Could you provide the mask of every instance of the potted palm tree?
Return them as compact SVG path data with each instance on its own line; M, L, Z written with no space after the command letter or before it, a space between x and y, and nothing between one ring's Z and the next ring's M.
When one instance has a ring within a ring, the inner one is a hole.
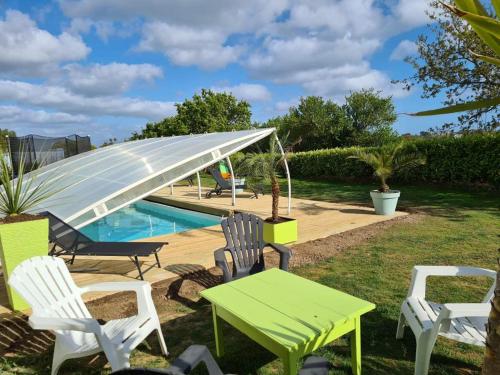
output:
M6 156L0 154L0 202L0 253L1 265L10 304L13 310L24 310L30 306L13 290L9 286L7 282L10 274L19 263L34 256L47 255L48 249L48 220L38 215L28 214L29 210L49 197L55 192L50 183L46 182L37 183L35 174L24 175L25 171L25 165L23 156L19 161L18 178L13 178L11 165Z
M286 159L287 155L284 155L279 151L276 139L271 136L268 152L255 152L247 153L244 158L239 164L238 168L240 173L247 176L249 184L255 183L256 180L267 182L271 185L271 193L272 199L271 216L264 221L263 237L266 242L277 243L283 244L297 241L297 223L296 219L285 217L279 215L279 208L280 188L277 170L281 167Z
M370 193L375 209L376 214L383 215L390 215L394 214L400 194L399 190L391 190L387 184L387 180L397 171L409 169L426 163L425 157L405 147L404 142L401 143L384 146L371 150L360 149L348 158L355 159L367 164L374 170L374 175L380 179L380 186L378 190L372 190Z

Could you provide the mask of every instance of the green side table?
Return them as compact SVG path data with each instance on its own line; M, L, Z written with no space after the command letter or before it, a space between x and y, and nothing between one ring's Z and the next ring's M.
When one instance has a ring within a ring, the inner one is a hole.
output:
M374 309L374 304L279 269L272 269L203 291L201 295L212 303L212 309L217 355L221 357L224 353L221 318L259 344L279 357L283 362L285 374L294 375L298 373L298 361L302 357L346 334L351 333L352 370L355 375L361 375L361 350L360 319L362 315Z

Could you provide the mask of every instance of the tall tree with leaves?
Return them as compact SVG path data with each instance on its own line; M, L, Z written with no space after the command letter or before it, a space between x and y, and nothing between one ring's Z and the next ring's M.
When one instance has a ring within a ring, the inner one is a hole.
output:
M350 93L346 98L346 104L341 106L330 100L315 96L302 97L297 106L292 106L286 115L269 120L264 126L276 127L281 138L286 137L295 143L294 151L301 151L358 145L367 146L377 146L394 141L398 134L391 128L396 119L395 109L391 97L383 97L380 92L370 89L366 89Z
M421 112L416 115L428 115L466 111L459 115L456 123L445 123L441 129L446 131L455 130L467 131L471 129L492 130L497 129L499 124L500 70L499 66L488 62L488 58L495 58L495 50L475 32L476 28L470 24L458 13L450 11L450 7L456 9L453 2L431 1L432 10L429 14L431 23L428 27L432 32L433 36L420 35L417 41L418 56L405 58L417 71L414 75L403 81L408 89L416 85L422 85L422 98L429 98L444 97L443 104L448 108L438 110ZM487 13L478 0L462 0L454 2L466 8L476 9L480 12ZM494 17L494 8L487 11ZM484 59L476 58L478 56L487 57ZM494 0L493 5L499 1Z
M290 107L288 114L268 121L264 126L276 127L280 138L286 137L296 143L293 151L302 151L343 146L347 123L347 119L341 107L330 100L326 100L318 96L309 96L307 97L302 97L298 105Z
M196 94L190 99L186 99L184 102L176 104L177 114L156 123L150 123L139 133L134 133L131 139L136 139L176 135L195 134L199 133L227 131L248 129L251 128L251 108L249 103L243 100L239 100L230 93L217 93L210 90L203 89L200 94Z
M397 118L394 105L391 97L383 97L380 92L373 89L364 89L359 91L350 93L346 98L346 104L342 107L348 119L348 128L350 141L350 145L379 146L395 141L397 134L392 127Z

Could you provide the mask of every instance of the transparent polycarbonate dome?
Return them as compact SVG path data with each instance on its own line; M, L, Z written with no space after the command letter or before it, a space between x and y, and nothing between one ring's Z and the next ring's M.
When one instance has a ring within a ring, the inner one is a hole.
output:
M273 133L274 128L253 130L215 133L146 139L117 144L91 151L62 160L39 169L34 172L36 183L48 179L57 192L31 211L35 212L49 211L75 227L80 227L93 221L193 174L217 162Z

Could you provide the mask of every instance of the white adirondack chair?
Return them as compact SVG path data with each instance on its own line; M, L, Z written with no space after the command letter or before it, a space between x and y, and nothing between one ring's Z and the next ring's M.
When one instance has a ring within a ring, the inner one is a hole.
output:
M35 329L52 330L56 336L51 375L56 374L64 360L96 354L103 351L111 365L113 371L130 367L129 360L130 354L151 332L156 331L163 354L168 354L151 294L151 285L145 281L123 282L108 282L89 285L81 288L75 284L63 260L55 257L43 256L30 258L17 266L9 278L9 284L32 306L32 314L29 319L30 326ZM138 314L128 318L112 320L102 325L92 318L80 295L87 292L102 292L104 291L134 291L137 296Z
M484 346L486 337L486 325L491 306L490 301L495 291L496 272L491 270L472 267L434 266L415 266L413 270L411 285L406 299L402 305L396 336L399 339L403 337L405 326L410 326L416 338L416 344L415 375L424 375L428 373L431 354L438 335L457 341L479 346ZM432 302L426 300L426 280L427 276L483 276L490 277L495 281L481 303L452 303L440 304Z

